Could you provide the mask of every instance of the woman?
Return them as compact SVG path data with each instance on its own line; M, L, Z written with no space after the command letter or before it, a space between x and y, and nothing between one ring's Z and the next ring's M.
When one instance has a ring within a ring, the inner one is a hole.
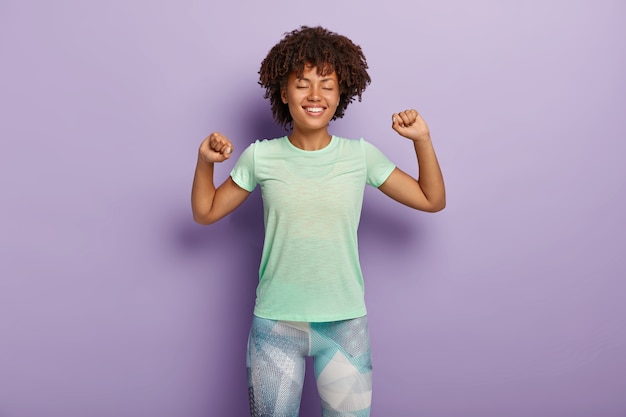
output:
M247 359L251 416L298 416L306 356L313 356L316 379L324 416L369 416L371 400L371 363L362 275L358 257L357 232L365 184L370 184L398 202L421 211L435 212L445 208L445 187L427 124L416 110L405 110L392 115L392 130L412 141L419 168L417 180L399 169L374 146L365 141L340 138L329 133L329 122L342 116L350 103L361 95L370 82L364 53L350 39L321 27L302 27L287 34L270 51L261 64L260 81L270 102L275 120L290 131L286 137L253 142L240 156L228 179L216 189L213 180L214 164L230 158L234 149L230 140L218 132L211 133L200 145L192 192L192 210L196 223L210 224L229 214L243 202L258 184L261 188L264 205L265 235L254 314L249 340Z

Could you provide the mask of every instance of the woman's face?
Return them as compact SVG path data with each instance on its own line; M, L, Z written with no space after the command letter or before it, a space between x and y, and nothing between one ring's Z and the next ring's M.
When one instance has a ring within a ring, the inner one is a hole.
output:
M302 76L298 78L295 72L290 73L286 86L281 92L282 101L288 105L290 113L293 119L294 128L309 130L325 129L334 115L340 100L339 83L336 72L324 75L318 74L318 68L306 65L304 69Z

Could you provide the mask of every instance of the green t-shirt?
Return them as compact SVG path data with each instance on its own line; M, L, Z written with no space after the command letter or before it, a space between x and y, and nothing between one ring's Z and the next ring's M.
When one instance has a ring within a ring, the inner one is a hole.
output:
M378 187L386 180L395 167L377 148L363 140L352 140L333 136L329 145L318 151L305 151L293 146L286 136L276 139L256 141L243 152L231 173L234 182L247 191L251 191L260 184L264 208L265 238L259 272L259 283L254 314L267 319L315 322L335 321L359 317L366 314L362 273L359 261L357 235L365 184Z

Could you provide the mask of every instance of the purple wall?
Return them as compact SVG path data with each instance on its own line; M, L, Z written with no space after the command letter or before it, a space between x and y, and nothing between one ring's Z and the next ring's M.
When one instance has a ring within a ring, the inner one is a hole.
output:
M374 416L469 417L626 417L625 193L626 113L626 2L616 1L418 2L413 1L305 3L271 0L262 2L138 1L8 1L0 2L0 184L2 191L0 226L0 417L191 417L248 415L244 356L261 246L262 216L258 190L238 211L209 229L193 223L188 200L198 144L213 129L232 137L239 152L253 139L279 135L255 78L261 59L282 34L302 24L321 24L353 38L366 52L374 84L332 129L337 134L370 139L404 170L416 171L410 144L390 130L390 113L410 107L418 107L430 125L448 186L448 209L438 214L415 213L368 189L360 232L375 365ZM313 381L308 377L302 417L319 416ZM218 179L224 180L234 161L219 166Z

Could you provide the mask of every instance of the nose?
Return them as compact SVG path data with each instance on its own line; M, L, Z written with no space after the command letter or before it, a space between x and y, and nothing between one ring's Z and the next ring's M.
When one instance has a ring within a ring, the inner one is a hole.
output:
M317 88L311 88L309 91L308 99L311 101L319 101L320 99L320 94Z

